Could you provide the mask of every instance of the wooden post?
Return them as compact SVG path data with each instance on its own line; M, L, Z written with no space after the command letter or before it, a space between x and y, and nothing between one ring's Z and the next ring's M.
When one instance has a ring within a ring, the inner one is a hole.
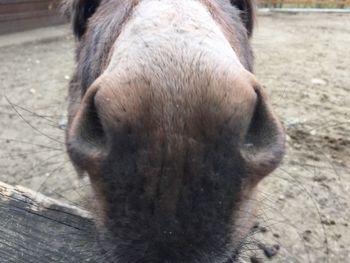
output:
M19 186L14 187L0 182L0 262L5 263L9 262L14 263L47 263L60 262L68 263L95 262L96 253L95 230L93 222L89 213L74 207L64 204L40 194Z

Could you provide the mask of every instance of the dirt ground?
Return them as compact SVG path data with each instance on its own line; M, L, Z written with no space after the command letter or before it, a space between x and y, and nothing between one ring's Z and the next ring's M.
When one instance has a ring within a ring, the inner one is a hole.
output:
M261 205L254 240L261 240L248 245L247 256L242 258L242 262L250 262L250 256L254 255L258 258L257 262L350 262L350 69L350 15L312 14L259 14L256 34L253 41L256 57L256 72L260 81L268 90L276 111L282 119L288 135L288 153L281 167L263 181L260 188ZM0 83L1 88L0 109L0 180L12 184L20 184L53 197L84 207L90 192L88 179L78 180L64 150L64 131L66 86L73 68L73 39L68 34L59 38L23 44L0 47Z

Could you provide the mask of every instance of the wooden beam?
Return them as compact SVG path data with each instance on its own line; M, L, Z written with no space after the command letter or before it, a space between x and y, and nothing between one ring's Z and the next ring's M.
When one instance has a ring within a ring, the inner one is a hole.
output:
M40 194L19 186L14 187L0 182L0 261L3 263L43 263L60 262L65 263L88 262L94 262L96 255L95 228L90 214L87 212L52 199Z
M11 32L21 31L34 28L41 27L56 25L61 24L67 22L59 10L60 0L0 0L0 34L13 33Z

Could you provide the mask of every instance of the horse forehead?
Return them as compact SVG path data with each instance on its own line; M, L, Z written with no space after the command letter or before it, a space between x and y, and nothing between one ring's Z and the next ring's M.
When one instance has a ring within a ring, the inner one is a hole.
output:
M143 0L134 8L133 12L113 46L110 61L106 71L109 72L119 69L142 68L156 64L166 66L174 62L184 67L192 65L194 59L200 57L208 62L215 61L224 66L233 67L240 71L243 67L238 57L219 24L213 18L209 11L208 7L200 1L196 0Z

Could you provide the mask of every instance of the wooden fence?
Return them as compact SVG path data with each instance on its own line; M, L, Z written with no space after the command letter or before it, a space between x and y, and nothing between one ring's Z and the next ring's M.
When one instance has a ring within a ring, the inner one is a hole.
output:
M59 8L60 0L0 0L0 34L8 33L18 31L39 27L59 24L64 22L64 18L60 15Z
M257 0L259 6L262 7L306 7L325 8L350 8L350 0Z

